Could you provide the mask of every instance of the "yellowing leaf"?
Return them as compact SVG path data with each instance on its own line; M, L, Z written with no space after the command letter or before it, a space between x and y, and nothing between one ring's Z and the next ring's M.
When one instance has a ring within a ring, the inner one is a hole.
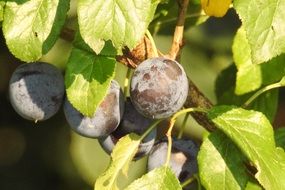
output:
M173 172L169 167L163 166L162 167L154 169L140 178L136 180L125 189L124 190L173 190L182 190L182 188L178 180Z
M223 17L226 13L229 8L230 4L231 4L231 0L201 0L201 4L203 9L207 15L212 16L219 17Z
M127 175L128 168L137 150L140 143L140 137L133 133L131 133L121 138L116 145L111 155L111 162L107 170L98 178L97 179L95 183L94 190L118 190L117 180L120 173Z

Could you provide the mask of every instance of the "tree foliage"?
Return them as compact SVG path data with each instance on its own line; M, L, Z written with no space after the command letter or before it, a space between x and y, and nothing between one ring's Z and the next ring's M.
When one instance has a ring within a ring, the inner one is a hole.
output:
M71 43L73 47L66 65L65 79L66 95L71 104L85 116L92 116L105 96L112 80L116 74L116 67L120 60L118 57L123 57L128 67L134 67L135 56L145 57L138 51L131 53L146 35L149 41L145 44L151 46L152 53L176 59L182 47L183 26L188 27L195 27L205 21L210 16L224 17L232 2L232 9L238 14L241 21L241 26L236 33L232 46L233 60L233 66L223 71L216 81L216 93L218 102L209 110L200 102L208 100L186 100L192 102L198 102L196 107L203 108L202 113L197 109L198 114L202 115L203 119L209 121L214 129L203 139L198 156L199 178L203 187L207 189L243 189L262 188L270 190L285 189L285 154L283 149L285 145L283 128L274 132L272 124L278 107L278 90L273 88L284 87L285 64L285 0L236 0L232 1L202 0L179 0L177 5L172 0L78 0L77 10L78 25L72 29L75 37ZM65 20L70 4L69 0L20 0L16 1L0 1L0 20L7 47L16 58L28 63L37 61L52 48L64 29ZM131 134L122 138L115 147L109 167L95 182L95 189L103 189L113 190L120 189L117 185L117 177L122 171L126 176L129 165L133 158L141 140L139 136ZM126 189L182 189L183 186L167 165L151 171L129 185ZM149 31L155 34L163 31L168 24L175 30L170 52L164 55L156 49L155 44ZM199 88L194 88L190 82L190 93L199 93ZM169 127L168 135L171 134L172 127Z

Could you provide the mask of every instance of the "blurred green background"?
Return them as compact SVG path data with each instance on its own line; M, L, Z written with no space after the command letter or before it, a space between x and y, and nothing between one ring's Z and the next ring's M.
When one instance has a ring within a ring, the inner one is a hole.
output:
M71 131L65 120L62 110L54 117L47 121L35 123L22 119L12 108L9 102L8 93L8 85L10 76L13 71L21 62L12 56L5 45L5 41L1 32L0 39L0 156L0 190L7 190L91 190L96 177L106 169L110 158L99 146L97 140L81 137ZM215 102L214 87L215 80L219 72L232 63L231 45L235 33L240 24L238 17L233 10L230 10L225 17L219 19L211 18L204 23L196 27L188 28L185 32L185 46L182 53L181 62L188 75L209 99ZM63 73L71 48L70 42L59 39L51 51L41 59L53 64L62 69ZM174 28L165 26L163 30L163 34L158 33L154 38L158 48L165 53L169 50L172 39L170 35L165 35L173 33ZM144 158L132 164L129 179L124 178L120 178L120 185L123 186L144 173L147 160L148 159ZM187 123L185 135L193 138L198 141L202 138L204 131L193 119L189 119ZM76 24L76 7L73 1L67 22L67 27L74 27ZM122 86L123 85L126 67L120 64L117 66L117 73L116 78ZM177 128L181 124L182 116L177 123Z

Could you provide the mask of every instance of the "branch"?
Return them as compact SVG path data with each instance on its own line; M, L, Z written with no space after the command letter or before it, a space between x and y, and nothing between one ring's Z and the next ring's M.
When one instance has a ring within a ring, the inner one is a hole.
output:
M197 107L201 108L210 109L213 105L209 99L202 93L190 79L188 79L189 83L189 90L187 99L184 105L186 108ZM202 126L209 131L214 131L216 127L215 126L208 118L205 113L197 112L192 112L190 113L197 122Z

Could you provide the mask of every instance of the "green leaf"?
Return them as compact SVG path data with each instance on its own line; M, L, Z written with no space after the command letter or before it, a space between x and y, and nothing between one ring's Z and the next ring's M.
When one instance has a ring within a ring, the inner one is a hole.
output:
M178 180L175 175L169 167L163 166L162 166L151 171L140 178L136 180L125 189L126 190L182 190L182 188Z
M251 60L251 52L249 43L246 37L246 33L244 27L241 27L238 31L234 39L233 48L233 58L238 70L237 74L236 85L235 93L241 95L246 93L251 92L259 88L263 85L271 84L280 80L285 74L285 69L284 65L285 59L285 53L263 64L254 64Z
M0 1L0 22L4 21L3 20L4 8L6 2L4 1Z
M79 49L81 49L89 52L94 53L94 52L84 41L81 35L79 30L77 30L76 34L75 32L75 37L73 42L73 46ZM117 50L113 47L111 42L109 41L107 41L104 47L100 53L100 55L115 57L117 54Z
M272 127L270 123L267 119L262 113L254 111L245 110L241 108L237 108L228 106L220 106L212 109L208 114L209 118L215 123L217 127L225 133L240 149L254 165L257 170L255 177L264 188L268 190L285 189L285 155L284 150L275 146L274 136Z
M218 76L216 80L215 89L216 89L215 94L216 92L217 101L219 105L232 105L241 106L256 92L252 92L244 95L239 95L235 94L236 73L237 71L235 65L232 64L227 68L222 71ZM264 93L259 96L250 104L248 108L257 111L259 111L266 115L268 119L269 119L272 123L275 118L276 113L278 105L278 94L279 90L277 89L273 89L275 90L268 91Z
M220 131L216 131L212 133L204 140L198 155L199 174L201 181L203 185L207 190L226 189L233 189L235 190L240 189L244 189L248 181L248 177L246 169L244 165L244 161L246 160L243 155L233 142Z
M246 35L249 41L253 63L261 63L267 61L276 56L282 54L280 53L285 53L285 23L282 18L284 17L285 4L285 0L266 0L268 1L260 0L234 0L233 3L236 10L241 19L246 31Z
M156 7L160 0L107 0L109 1L101 0L78 0L78 17L80 32L84 40L98 55L101 51L104 46L106 40L111 40L113 44L116 49L121 50L125 45L131 49L139 42L144 35L147 28L149 24L153 17Z
M285 151L285 127L281 127L283 128L279 128L275 130L274 135L275 133L275 138L276 146L283 148Z
M258 183L253 181L249 181L247 184L246 188L244 189L247 190L263 190L263 189Z
M105 96L109 88L111 81L114 77L115 73L116 61L114 57L103 56L101 55L97 55L91 52L76 48L73 48L67 64L65 79L66 90L68 99L75 108L85 115L92 117L97 107L101 102Z
M54 44L59 35L61 27L63 26L69 6L69 0L32 0L19 4L12 2L8 1L6 4L4 13L3 30L4 36L6 40L7 46L14 56L24 61L29 62L36 61L51 48Z
M104 190L116 190L118 189L117 184L117 179L120 173L123 172L126 176L128 169L128 168L133 158L137 151L138 147L140 143L140 138L138 135L134 134L130 134L121 138L116 145L111 155L112 160L107 170L96 180L94 189L97 190L97 189Z

